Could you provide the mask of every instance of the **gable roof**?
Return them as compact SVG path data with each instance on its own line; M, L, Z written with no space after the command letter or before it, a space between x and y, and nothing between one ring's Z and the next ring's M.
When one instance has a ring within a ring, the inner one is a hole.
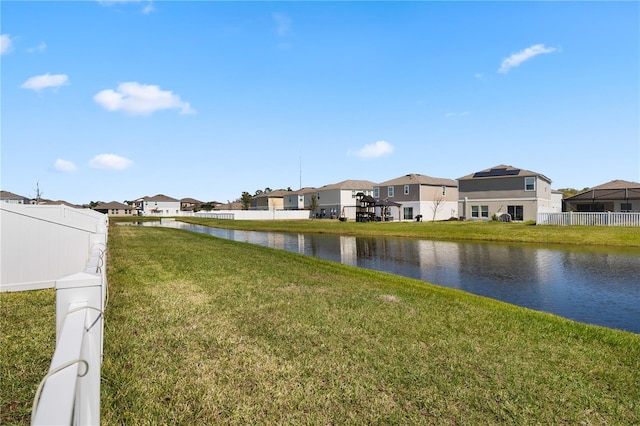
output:
M416 184L434 186L447 186L456 187L457 183L455 180L443 178L436 178L419 174L413 174L413 173L393 179L380 183L379 186L405 185L410 184Z
M539 177L551 184L551 180L543 174L528 170L516 168L512 166L502 164L486 169L458 178L457 180L493 179L498 178L507 178L516 176L523 177Z
M202 204L203 202L199 200L192 198L184 198L179 201L182 203L198 204Z
M288 192L289 195L302 195L310 193L316 192L317 188L313 187L306 187L293 191Z
M102 203L95 206L93 210L111 210L115 209L122 210L133 210L133 207L116 201L112 201L110 202Z
M376 184L373 182L366 180L344 180L346 181L339 182L335 184L329 184L317 189L318 191L327 190L333 190L337 189L342 190L363 190L368 189L373 190L373 188Z
M15 200L29 200L29 198L19 195L9 192L10 191L1 190L0 193L0 199Z
M135 201L141 200L148 201L173 202L178 202L180 201L176 199L162 194L157 194L157 195L149 197L149 196L142 197Z
M640 199L640 183L622 180L614 180L581 192L573 196L565 198L569 201L577 200L614 199Z
M264 193L253 196L252 198L277 198L284 197L284 195L293 193L291 192L293 191L281 190L276 190Z

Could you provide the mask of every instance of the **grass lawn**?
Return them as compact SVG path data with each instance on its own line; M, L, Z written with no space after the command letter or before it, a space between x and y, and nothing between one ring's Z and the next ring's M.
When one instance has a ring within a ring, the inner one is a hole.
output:
M106 310L104 360L102 368L102 423L106 425L144 424L639 424L640 412L640 335L582 324L419 281L271 249L174 229L111 226L109 240L109 303ZM53 351L55 302L52 291L0 294L0 379L2 406L0 424L25 423L37 383L45 375Z
M268 221L236 220L223 220L183 217L177 219L185 222L223 228L244 230L296 232L303 233L325 233L360 236L378 236L401 237L455 241L477 241L514 242L544 244L559 244L599 246L640 247L640 227L536 226L530 223L469 221L417 222L378 222L358 223L353 221L341 222L337 220L322 219L310 220L272 220Z

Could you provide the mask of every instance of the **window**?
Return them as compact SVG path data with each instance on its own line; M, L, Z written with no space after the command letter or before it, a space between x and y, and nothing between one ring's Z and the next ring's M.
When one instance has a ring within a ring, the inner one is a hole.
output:
M621 203L621 212L631 212L632 210L632 203Z
M471 216L475 218L478 218L479 216L479 206L471 206L471 212L472 212Z
M373 190L373 197L377 199L380 198L380 192L379 187L375 187Z
M484 205L486 206L481 206L481 217L486 218L490 217L489 216L489 210L488 206Z
M404 185L404 195L408 195L409 193L409 185Z
M535 177L525 177L525 191L535 191Z
M511 217L512 220L521 221L523 221L523 206L521 205L510 205L508 206L507 207L507 212Z
M394 188L393 186L389 186L388 189L388 197L394 197Z
M352 190L352 198L355 198L356 196L356 191L354 190Z
M445 196L446 194L446 187L444 186L441 187L441 192L442 196Z
M403 209L403 218L406 220L412 220L413 218L413 207L406 207L404 208Z

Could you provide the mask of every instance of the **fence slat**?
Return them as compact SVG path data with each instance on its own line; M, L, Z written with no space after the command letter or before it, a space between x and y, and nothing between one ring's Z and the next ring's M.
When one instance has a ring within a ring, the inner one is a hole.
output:
M546 225L569 226L575 225L590 226L631 226L636 227L640 226L640 212L566 212L562 213L538 213L537 218L537 225Z

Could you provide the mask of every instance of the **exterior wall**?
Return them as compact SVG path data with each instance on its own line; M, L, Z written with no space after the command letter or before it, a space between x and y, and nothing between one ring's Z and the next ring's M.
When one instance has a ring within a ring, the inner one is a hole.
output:
M398 209L394 207L390 209L395 220L404 220L408 221L415 220L416 216L422 215L424 220L432 220L434 215L435 200L440 200L442 196L442 186L419 184L398 185L387 185L377 186L379 189L379 199L387 199L394 202L402 204L398 215ZM445 220L458 216L458 188L450 186L445 186L445 195L442 203L437 205L436 220ZM413 212L410 218L405 218L405 208L412 208ZM388 197L388 188L391 186L394 188L394 197ZM405 186L408 186L408 194L405 194Z
M305 197L303 194L295 193L283 196L283 208L289 210L295 210L304 209L305 203L304 204Z
M142 210L144 215L158 215L171 216L180 214L180 201L148 201L144 200L143 203L143 208Z
M536 220L538 211L549 211L559 207L552 202L552 192L550 183L538 176L535 177L535 190L525 190L525 178L530 176L514 176L512 177L483 178L459 181L459 194L458 209L459 215L469 220L491 220L494 214L499 215L509 212L509 206L522 206L522 221ZM479 217L472 217L472 206L479 206ZM482 211L480 206L488 206L488 217L482 217Z

